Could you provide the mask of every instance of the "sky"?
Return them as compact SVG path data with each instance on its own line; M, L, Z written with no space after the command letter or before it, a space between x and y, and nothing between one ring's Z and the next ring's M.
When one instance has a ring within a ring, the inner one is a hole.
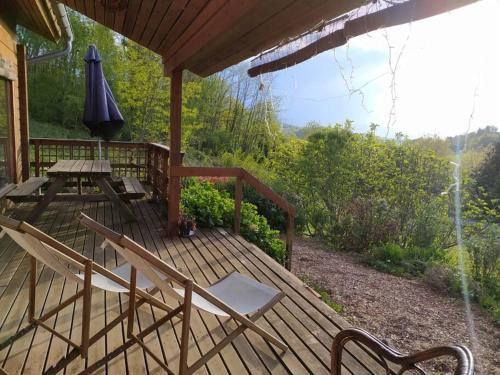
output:
M350 40L347 46L320 54L307 61L272 75L267 74L260 77L269 89L269 95L279 99L279 112L281 120L289 125L304 126L311 121L327 124L343 123L347 119L353 120L356 131L365 132L372 122L380 125L377 131L380 136L392 136L399 131L411 138L436 135L442 137L465 133L489 125L500 127L500 0L482 0L477 3L437 16L410 24L377 31Z

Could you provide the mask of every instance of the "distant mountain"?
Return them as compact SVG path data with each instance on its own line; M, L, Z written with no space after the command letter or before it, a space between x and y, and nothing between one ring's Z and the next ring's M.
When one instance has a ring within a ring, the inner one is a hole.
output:
M449 144L453 151L457 150L456 149L457 145L462 148L465 146L466 151L471 150L475 151L479 151L489 147L493 145L500 140L500 133L495 126L487 126L484 128L478 129L477 131L464 135L460 135L452 137L447 137L445 141Z
M457 147L461 152L461 158L464 168L470 170L475 170L482 165L489 151L493 148L495 143L500 142L500 133L496 127L492 126L487 126L471 133L446 138L430 137L423 137L410 141L416 146L425 149L433 151L437 154L451 161L456 158L456 153Z
M424 137L418 138L412 141L414 144L424 148L432 150L441 155L446 156L450 154L455 154L457 147L461 150L467 152L482 152L493 146L496 142L500 141L500 133L496 127L492 126L487 126L470 133L445 138L433 137Z
M303 136L302 128L294 125L288 124L282 124L282 132L286 135L294 135L300 138Z

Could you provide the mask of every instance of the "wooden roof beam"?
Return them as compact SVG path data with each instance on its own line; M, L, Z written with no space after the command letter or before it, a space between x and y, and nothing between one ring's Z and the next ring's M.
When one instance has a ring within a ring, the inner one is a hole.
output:
M334 2L317 0L313 1L299 1L284 9L275 16L275 20L267 20L252 30L241 36L238 44L228 45L221 46L217 55L218 60L216 62L201 58L194 65L187 67L194 72L203 76L207 76L225 68L231 66L256 55L263 51L273 47L282 42L285 36L297 35L316 25L323 20L328 20L339 16L359 7L366 2L363 0L338 0ZM267 22L273 22L272 33Z
M389 27L408 23L441 14L478 1L479 0L458 0L438 2L434 0L414 0L404 3L398 4L374 13L346 22L344 28L336 31L331 34L319 39L315 42L284 57L249 69L248 73L250 77L283 69L295 65L323 52L346 44L349 38L355 37L385 27Z

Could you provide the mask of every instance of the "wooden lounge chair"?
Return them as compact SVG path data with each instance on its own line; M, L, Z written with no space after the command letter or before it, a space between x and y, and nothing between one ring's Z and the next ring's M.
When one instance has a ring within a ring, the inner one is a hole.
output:
M0 350L7 346L37 325L46 329L60 339L71 345L74 349L66 359L66 363L80 355L85 358L88 352L88 348L128 316L126 312L120 315L90 338L90 320L92 288L100 289L107 292L122 293L128 293L130 289L130 283L133 283L138 300L134 291L132 306L138 306L146 302L167 311L174 309L152 295L158 290L151 281L142 275L134 272L132 281L130 281L131 271L130 265L126 264L111 270L106 269L27 223L19 221L0 215L0 227L3 234L7 234L30 255L29 300L28 315L30 326L22 329L15 335L0 344ZM35 317L36 287L36 278L37 262L41 262L59 274L84 286L74 295L62 302L56 307L39 317ZM44 323L48 319L63 309L79 299L83 299L81 340L78 344ZM59 363L56 367L60 368L65 364ZM80 271L75 273L71 269Z
M150 332L173 317L182 313L182 324L179 363L179 374L191 374L202 366L228 344L247 329L252 330L283 351L289 349L283 342L255 324L256 320L264 314L284 297L284 293L236 272L232 272L206 289L197 284L176 269L160 259L126 236L119 234L100 224L81 213L80 218L81 223L106 238L109 244L133 266L132 275L137 270L141 272L155 284L161 291L178 301L179 305L175 310L138 334L134 334L134 317L135 309L133 303L137 285L131 282L130 295L129 314L127 334L131 341L138 344L164 369L169 373L173 373L171 369L146 346L142 339L145 331ZM194 363L188 366L188 348L191 313L193 307L219 316L233 318L240 325ZM167 279L162 279L158 274L166 275Z
M397 374L401 374L411 371L412 375L416 371L422 375L426 373L416 364L443 356L450 356L456 358L457 364L454 373L456 375L474 375L474 362L472 354L469 349L463 346L446 346L436 347L423 351L409 355L404 355L387 345L371 334L363 330L353 328L340 331L334 339L332 347L332 354L331 365L332 375L341 375L341 370L342 352L347 342L352 341L362 344L370 349L377 355L378 355L384 366L387 374L395 373L394 369L389 367L388 361L400 367Z

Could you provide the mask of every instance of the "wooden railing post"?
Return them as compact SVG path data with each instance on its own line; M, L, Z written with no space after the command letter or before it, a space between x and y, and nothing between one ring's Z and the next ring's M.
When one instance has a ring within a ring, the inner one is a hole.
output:
M168 200L168 171L169 159L169 155L167 151L164 150L162 151L163 155L162 176L163 180L162 195L163 201L165 204Z
M236 177L235 188L235 194L234 223L234 227L233 229L236 234L240 234L241 218L241 214L242 192L242 179L241 175Z
M151 186L152 182L151 175L152 171L151 158L151 153L153 149L154 146L150 144L147 145L146 158L146 178L147 184Z
M158 164L159 160L158 155L158 149L159 148L155 147L153 153L153 194L155 198L158 198L159 192L159 188L158 190L159 185L158 180Z
M35 140L35 176L38 177L40 176L40 144L38 140Z
M286 244L285 265L286 269L291 270L293 249L294 227L294 217L289 211L287 214L287 219L286 240Z

